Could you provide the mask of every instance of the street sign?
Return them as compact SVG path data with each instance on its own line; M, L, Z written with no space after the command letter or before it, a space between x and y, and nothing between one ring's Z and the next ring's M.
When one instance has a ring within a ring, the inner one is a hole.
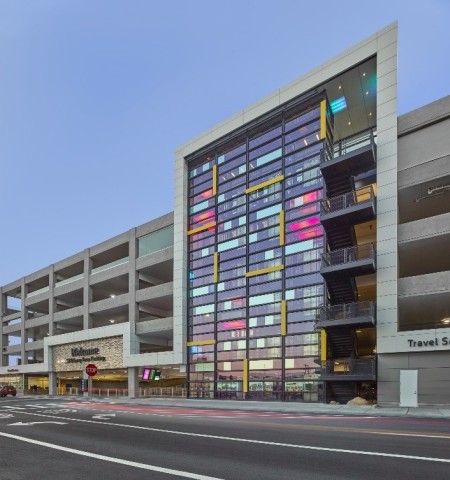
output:
M94 376L96 375L98 370L96 365L94 364L88 364L85 369L86 373L90 376Z

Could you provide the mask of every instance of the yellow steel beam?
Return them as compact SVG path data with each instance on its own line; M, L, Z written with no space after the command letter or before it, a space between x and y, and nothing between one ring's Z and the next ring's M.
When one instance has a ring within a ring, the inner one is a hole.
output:
M217 192L217 165L213 165L212 170L213 179L212 182L212 192L213 196L216 196Z
M281 303L281 335L286 337L287 333L287 305L286 300L282 300Z
M326 121L327 123L326 114L326 100L322 100L320 104L320 139L322 140L326 138Z
M186 346L197 346L208 345L212 345L216 343L216 340L212 339L208 340L201 340L186 342Z
M282 181L284 180L284 175L280 175L278 176L266 181L254 186L250 187L245 190L245 193L248 194L260 189Z
M187 231L187 234L190 235L203 231L216 226L216 221L212 221L199 227Z
M248 277L257 276L255 275L260 275L284 269L284 265L277 265L275 266L266 268L258 270L247 272L246 272L245 276Z
M321 332L321 361L326 361L327 359L327 335L325 329L322 329Z
M248 392L248 359L244 359L243 362L243 392L246 393Z
M281 212L280 210L280 238L279 242L280 246L284 246L285 244L285 213L283 209Z

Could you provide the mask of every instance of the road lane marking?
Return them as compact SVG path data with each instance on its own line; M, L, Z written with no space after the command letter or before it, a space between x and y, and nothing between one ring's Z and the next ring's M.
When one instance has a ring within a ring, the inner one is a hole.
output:
M54 418L84 423L90 423L148 431L194 437L238 442L272 446L309 450L351 454L395 458L443 463L450 463L450 459L418 456L365 451L342 449L326 447L321 447L266 441L204 434L188 432L175 431L142 426L113 423L107 423L91 420L52 416L49 418ZM393 433L391 434L399 436L409 436L429 438L433 438L449 440L450 436L427 435L417 434L411 435L407 433ZM23 412L28 415L43 417L50 417L46 415L27 412ZM391 432L382 432L370 431L374 434L390 435Z
M63 425L68 423L66 422L49 421L46 421L42 422L18 422L6 425L9 426L26 426L40 424L58 424Z
M143 463L130 461L93 453L71 448L53 444L6 433L0 432L0 436L41 446L65 452L96 459L133 467L181 477L197 480L223 480L221 478L208 476L177 470L165 468Z
M99 414L92 416L93 419L104 420L110 420L111 418L116 416L116 414Z

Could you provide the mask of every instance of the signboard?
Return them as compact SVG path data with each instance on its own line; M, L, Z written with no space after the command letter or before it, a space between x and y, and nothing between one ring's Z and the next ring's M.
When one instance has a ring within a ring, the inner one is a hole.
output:
M86 373L90 376L94 376L96 375L98 370L96 365L94 364L88 364L85 369Z
M88 390L88 379L82 379L81 382L81 391L83 392L87 392Z
M143 381L154 380L160 380L161 376L161 370L159 370L152 368L148 367L144 367L143 371L142 378Z

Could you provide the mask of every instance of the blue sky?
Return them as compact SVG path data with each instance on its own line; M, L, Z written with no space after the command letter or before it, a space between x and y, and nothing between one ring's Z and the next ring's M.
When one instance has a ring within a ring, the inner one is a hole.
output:
M163 2L147 0L0 0L0 286L8 283L173 210L173 176L175 148L191 138L312 69L396 20L399 24L399 114L404 113L449 94L448 23L450 19L449 0L356 2L267 0L170 0Z

